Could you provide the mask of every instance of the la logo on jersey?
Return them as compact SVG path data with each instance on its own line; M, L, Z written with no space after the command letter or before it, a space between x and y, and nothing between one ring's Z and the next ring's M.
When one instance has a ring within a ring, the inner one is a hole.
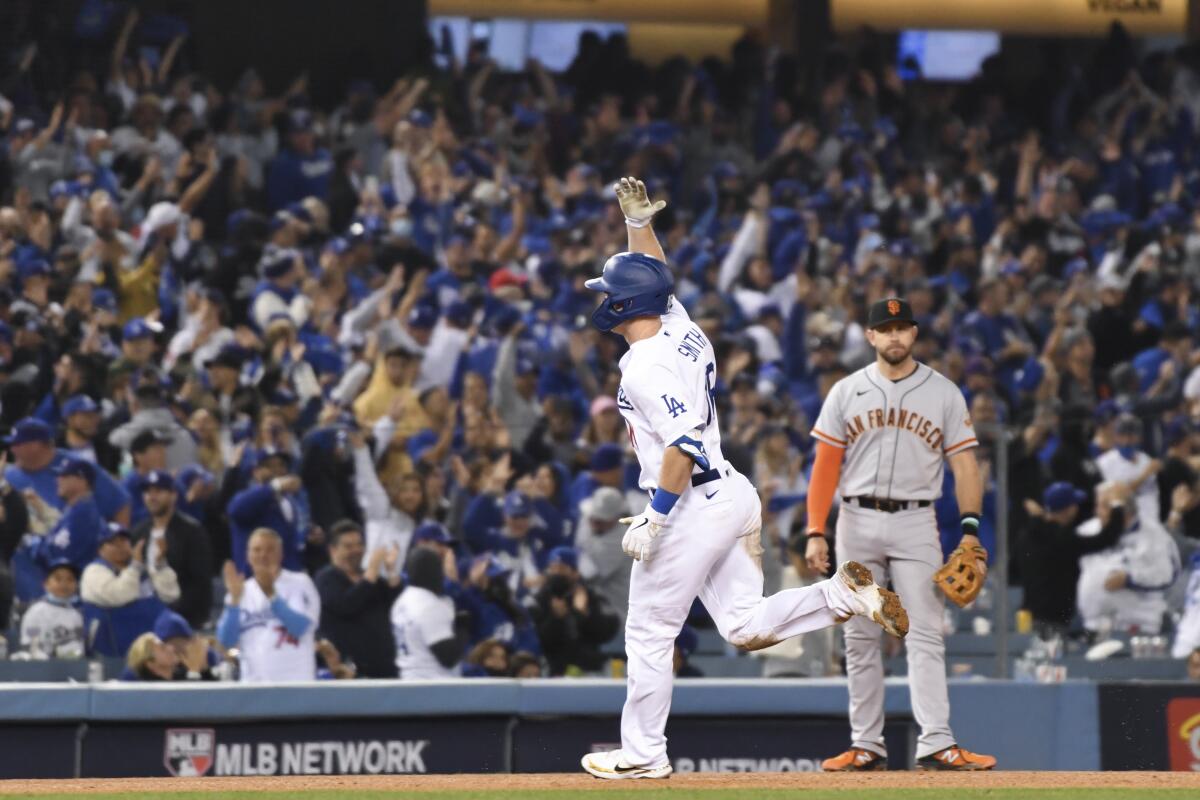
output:
M679 414L687 412L682 402L673 397L664 394L660 396L672 418L676 418Z
M214 763L215 733L214 729L167 729L165 734L164 757L164 764L168 772L175 777L200 777L206 775Z

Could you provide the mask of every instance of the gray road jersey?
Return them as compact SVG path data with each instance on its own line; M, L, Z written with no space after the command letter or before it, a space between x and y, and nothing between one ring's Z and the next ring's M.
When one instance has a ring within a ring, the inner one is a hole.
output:
M915 372L896 383L883 377L874 363L837 382L824 400L818 420L810 433L817 439L845 450L838 496L865 496L901 500L935 500L941 495L944 458L978 445L960 388L930 367L919 363Z

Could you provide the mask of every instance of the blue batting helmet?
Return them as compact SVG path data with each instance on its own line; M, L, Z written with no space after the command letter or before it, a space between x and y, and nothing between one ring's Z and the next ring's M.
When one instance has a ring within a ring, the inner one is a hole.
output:
M673 288L673 278L665 263L644 253L621 252L608 259L599 278L590 279L585 284L588 289L605 293L606 297L592 314L592 321L601 331L609 331L622 322L640 316L658 316L666 313Z

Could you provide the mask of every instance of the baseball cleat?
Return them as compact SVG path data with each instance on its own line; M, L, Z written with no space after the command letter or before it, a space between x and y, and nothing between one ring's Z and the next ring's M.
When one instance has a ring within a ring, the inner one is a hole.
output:
M904 638L909 628L908 615L896 594L877 585L869 568L855 561L846 561L839 567L838 576L851 591L853 599L852 606L856 614L870 618L882 627L888 633L899 638Z
M624 762L621 749L613 751L587 754L581 760L582 767L589 773L597 778L612 780L633 779L663 779L669 777L673 770L669 762L655 767L630 766Z
M997 760L991 756L973 753L956 745L953 745L940 751L918 759L916 765L918 770L929 771L981 771L994 769Z
M837 756L824 760L821 765L822 770L826 772L875 771L888 770L887 758L872 751L853 747Z

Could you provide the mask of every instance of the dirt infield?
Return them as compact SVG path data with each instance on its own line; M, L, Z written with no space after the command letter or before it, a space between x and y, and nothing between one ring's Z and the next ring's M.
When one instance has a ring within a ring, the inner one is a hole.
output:
M941 773L897 772L852 774L788 773L700 773L677 775L666 781L600 781L583 774L515 774L411 776L357 776L160 779L0 780L0 794L122 793L127 794L160 794L168 792L268 791L283 792L311 789L419 792L467 792L497 790L591 790L653 788L686 791L693 789L875 789L971 787L977 789L1012 789L1075 788L1200 789L1200 775L1180 772L996 772L984 773Z

